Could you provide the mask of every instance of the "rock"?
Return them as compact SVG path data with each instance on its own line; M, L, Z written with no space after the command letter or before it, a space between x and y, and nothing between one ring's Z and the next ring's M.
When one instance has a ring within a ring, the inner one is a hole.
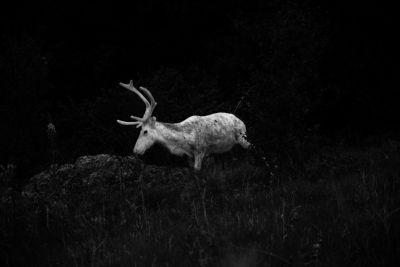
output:
M47 169L32 177L29 182L24 188L22 195L29 203L48 203L45 205L56 205L60 203L65 206L76 207L81 205L79 201L83 203L87 202L94 208L97 202L104 202L104 198L116 198L120 200L112 202L116 204L126 201L133 203L138 201L140 193L143 193L151 199L156 199L157 202L160 198L168 197L172 194L179 194L178 190L184 186L183 183L189 176L189 170L186 168L174 168L146 165L140 160L132 156L125 157L103 154L79 157L74 164L52 165Z

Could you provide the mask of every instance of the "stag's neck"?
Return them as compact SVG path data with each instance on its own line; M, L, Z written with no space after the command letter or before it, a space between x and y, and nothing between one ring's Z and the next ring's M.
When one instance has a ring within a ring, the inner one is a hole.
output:
M193 139L191 135L183 131L179 123L170 123L156 122L155 126L159 134L158 139L159 143L160 143L169 149L171 153L178 155L186 155L192 157L193 155L192 147L193 147Z

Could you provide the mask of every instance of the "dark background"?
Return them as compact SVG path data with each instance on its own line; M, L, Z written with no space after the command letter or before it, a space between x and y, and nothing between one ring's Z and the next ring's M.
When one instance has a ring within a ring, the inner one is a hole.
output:
M50 3L2 9L0 32L0 64L1 164L16 163L19 182L50 164L50 143L45 129L51 120L56 127L56 139L57 161L68 162L80 155L102 153L131 154L138 132L135 128L117 126L115 119L128 119L128 115L142 115L145 107L138 97L119 87L118 83L133 80L135 85L149 87L159 104L154 114L160 121L178 122L191 115L203 115L220 111L233 112L246 122L251 141L267 152L289 155L293 148L311 143L346 143L350 145L364 145L378 138L398 138L400 121L394 66L395 39L394 8L381 3L338 1L323 2L315 1L163 1L155 0L133 3L129 6L114 4L91 4L67 5Z

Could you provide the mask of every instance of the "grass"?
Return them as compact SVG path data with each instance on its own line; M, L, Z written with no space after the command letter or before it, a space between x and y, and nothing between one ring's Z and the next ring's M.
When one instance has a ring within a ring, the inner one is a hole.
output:
M0 253L2 266L358 266L390 266L399 260L400 250L400 145L394 142L387 142L380 146L361 149L339 148L323 149L301 162L279 166L256 166L248 161L238 161L224 169L219 165L209 164L208 168L199 175L199 185L187 169L144 166L129 169L127 159L114 157L102 170L112 170L108 172L87 170L71 175L70 166L48 172L38 180L33 179L22 192L13 191L4 181L1 188ZM8 174L3 170L2 182Z

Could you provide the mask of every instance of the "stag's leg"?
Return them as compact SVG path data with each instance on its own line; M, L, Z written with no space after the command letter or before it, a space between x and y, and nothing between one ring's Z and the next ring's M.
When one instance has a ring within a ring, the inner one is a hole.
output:
M204 155L204 153L199 152L194 154L194 166L193 175L195 179L197 188L200 193L200 181L199 176L202 162Z
M245 132L240 132L238 140L238 142L243 148L248 149L250 148L252 144L251 143L247 141L247 136Z
M205 200L206 194L206 184L204 180L202 178L203 190L199 183L200 182L199 175L201 179L201 175L202 176L200 171L203 159L204 159L205 153L206 152L200 152L196 154L195 153L194 175L196 182L197 187L199 196L200 197L203 213L204 221L208 231L209 229L209 225L207 213L206 204L206 198Z
M205 153L204 152L200 152L194 155L195 159L194 167L195 171L200 171L203 159L205 155Z
M243 148L247 150L247 151L243 153L243 155L242 159L246 159L246 161L251 161L251 154L250 149L251 151L254 147L254 145L249 142L247 138L246 132L245 130L241 130L238 136L237 141L239 145Z
M193 158L189 156L186 157L189 168L190 169L192 170L194 167L194 158Z

